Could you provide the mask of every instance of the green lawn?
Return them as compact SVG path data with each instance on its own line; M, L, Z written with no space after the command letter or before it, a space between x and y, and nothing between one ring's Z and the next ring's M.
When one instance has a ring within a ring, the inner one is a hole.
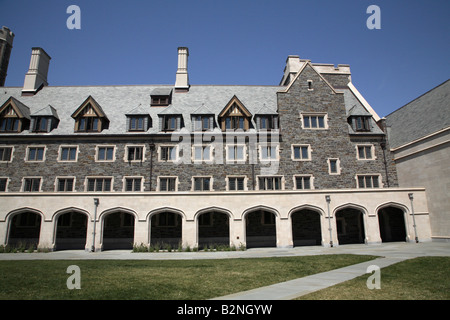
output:
M345 300L434 300L450 300L450 257L422 257L404 261L385 268L381 269L380 278L381 289L377 289L369 290L366 284L369 274L354 279L298 298L300 300L328 300L332 299Z
M167 300L188 299L207 299L268 285L367 261L376 258L375 256L343 255L323 255L295 257L226 259L222 260L120 260L44 260L22 261L0 261L0 299L107 299L163 299ZM68 290L66 282L71 275L66 272L69 265L77 265L81 271L81 289Z

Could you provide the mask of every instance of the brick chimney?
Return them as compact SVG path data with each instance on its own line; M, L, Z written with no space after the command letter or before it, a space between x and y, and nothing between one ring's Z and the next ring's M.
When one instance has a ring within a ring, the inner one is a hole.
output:
M37 93L43 87L48 85L47 79L47 75L50 61L51 57L41 48L37 47L33 47L31 56L29 69L25 76L24 84L22 91L22 95L33 95Z
M178 68L176 74L175 91L178 92L185 92L189 91L189 80L187 68L188 66L188 60L189 52L187 47L179 47L178 50Z

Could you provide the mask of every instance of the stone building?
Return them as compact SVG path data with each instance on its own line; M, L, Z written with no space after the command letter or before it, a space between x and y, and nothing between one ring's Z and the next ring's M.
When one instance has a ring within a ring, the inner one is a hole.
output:
M93 250L129 248L133 245L161 243L194 247L216 244L252 247L268 246L287 247L306 245L334 246L349 243L379 243L387 241L427 241L431 239L426 193L423 187L398 187L397 174L384 128L385 124L353 85L349 65L316 64L293 55L288 57L281 82L275 86L211 85L190 85L188 73L188 48L178 48L178 64L175 85L103 86L48 86L47 79L50 57L42 48L33 48L30 69L25 76L24 87L3 87L0 93L0 244L34 243L40 247L56 250L71 248Z

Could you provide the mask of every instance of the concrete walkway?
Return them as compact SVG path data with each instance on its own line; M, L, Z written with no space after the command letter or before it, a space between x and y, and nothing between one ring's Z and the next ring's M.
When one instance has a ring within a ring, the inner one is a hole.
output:
M334 285L357 277L366 274L367 268L371 265L375 265L381 268L409 259L422 256L450 256L450 243L426 242L428 243L389 243L377 245L344 245L331 248L317 246L289 248L291 249L267 248L250 249L245 251L201 252L177 252L169 253L165 252L153 253L133 253L128 250L117 250L92 253L79 250L59 251L47 253L22 253L0 254L0 260L80 260L87 259L92 260L101 259L140 260L214 259L248 258L299 256L334 254L374 255L381 257L374 260L314 275L251 290L221 297L215 298L217 300L277 300L290 299Z

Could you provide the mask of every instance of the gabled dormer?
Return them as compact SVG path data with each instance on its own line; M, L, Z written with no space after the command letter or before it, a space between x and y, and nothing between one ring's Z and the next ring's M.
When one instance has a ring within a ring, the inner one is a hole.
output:
M222 131L232 130L236 130L240 129L246 131L250 129L252 115L247 109L241 101L234 95L233 98L229 101L225 107L220 113L218 117L220 125Z
M109 121L104 112L98 103L90 95L78 108L72 115L75 120L75 132L80 132L93 133L100 132L105 129L108 129L109 125Z
M192 131L209 131L214 129L216 125L215 122L215 117L213 112L207 107L203 104L203 105L191 114L191 117Z
M127 132L146 132L152 125L152 120L147 110L140 105L139 106L130 111L126 113L126 124Z
M30 109L25 105L13 97L10 97L0 108L0 133L19 133L25 130L29 129L30 123Z
M48 106L40 110L35 113L31 114L31 120L30 131L38 133L46 133L50 132L58 126L59 120L56 109L49 105Z
M151 93L151 106L154 107L165 107L169 106L172 102L172 88L155 88Z
M279 129L278 114L270 109L265 105L263 105L263 106L257 113L256 111L255 117L256 129L259 131L266 131L277 130Z

